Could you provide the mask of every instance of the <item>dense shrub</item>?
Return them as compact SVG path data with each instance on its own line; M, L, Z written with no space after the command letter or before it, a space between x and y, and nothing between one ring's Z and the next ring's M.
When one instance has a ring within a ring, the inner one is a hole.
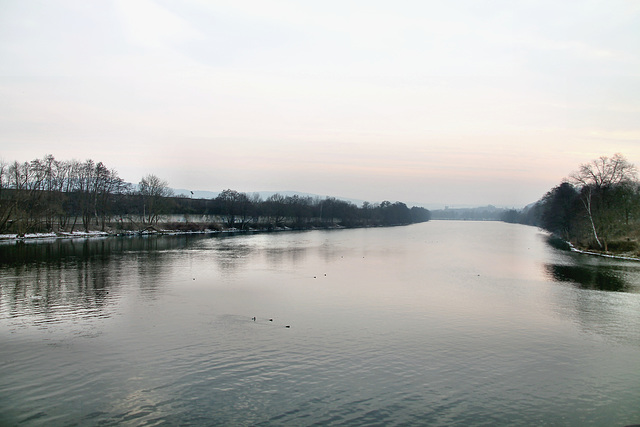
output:
M638 242L631 240L619 240L613 241L608 243L608 250L615 252L635 252L639 249Z

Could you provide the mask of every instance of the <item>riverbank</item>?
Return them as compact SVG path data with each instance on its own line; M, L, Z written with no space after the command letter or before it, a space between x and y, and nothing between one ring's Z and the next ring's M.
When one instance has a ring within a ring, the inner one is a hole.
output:
M588 255L615 259L636 261L640 261L640 257L629 253L622 253L600 252L589 250L585 250L577 248L569 242L567 242L569 246L569 250L572 252Z
M591 249L577 247L572 243L552 234L548 234L547 240L548 244L558 249L592 256L596 256L615 259L636 261L640 261L640 256L635 252L626 251L624 252L612 252L598 251Z
M22 235L14 234L0 234L0 242L33 241L55 239L76 239L139 236L168 235L192 235L215 234L245 234L288 231L319 230L344 229L349 227L335 224L328 226L320 227L316 226L305 228L294 228L285 226L281 227L240 229L234 228L216 230L212 229L190 230L169 229L154 227L148 227L142 230L110 231L88 231L33 233L26 233Z

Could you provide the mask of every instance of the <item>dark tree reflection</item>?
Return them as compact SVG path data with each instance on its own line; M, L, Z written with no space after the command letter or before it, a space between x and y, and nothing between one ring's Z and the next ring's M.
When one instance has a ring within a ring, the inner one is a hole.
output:
M547 264L545 267L547 272L552 279L561 282L568 282L577 284L580 288L619 292L626 292L630 291L630 286L615 269L607 266L595 266Z

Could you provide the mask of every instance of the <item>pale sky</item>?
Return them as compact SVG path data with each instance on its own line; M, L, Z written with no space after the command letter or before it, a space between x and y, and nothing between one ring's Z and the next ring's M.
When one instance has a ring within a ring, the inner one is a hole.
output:
M520 206L536 201L583 162L619 152L640 167L640 2L636 0L356 1L189 0L53 1L0 0L0 159L26 161L52 154L59 160L101 160L127 181L136 183L149 172L167 180L172 187L195 190L282 191L290 190L373 201L398 200L409 203Z

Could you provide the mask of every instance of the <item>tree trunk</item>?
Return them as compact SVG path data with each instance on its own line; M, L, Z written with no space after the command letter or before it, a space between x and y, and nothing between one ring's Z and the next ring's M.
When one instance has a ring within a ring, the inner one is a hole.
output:
M589 187L587 199L583 199L583 203L585 206L591 225L594 236L597 243L600 248L604 247L603 246L598 237L597 231L593 220L591 205L591 190Z

